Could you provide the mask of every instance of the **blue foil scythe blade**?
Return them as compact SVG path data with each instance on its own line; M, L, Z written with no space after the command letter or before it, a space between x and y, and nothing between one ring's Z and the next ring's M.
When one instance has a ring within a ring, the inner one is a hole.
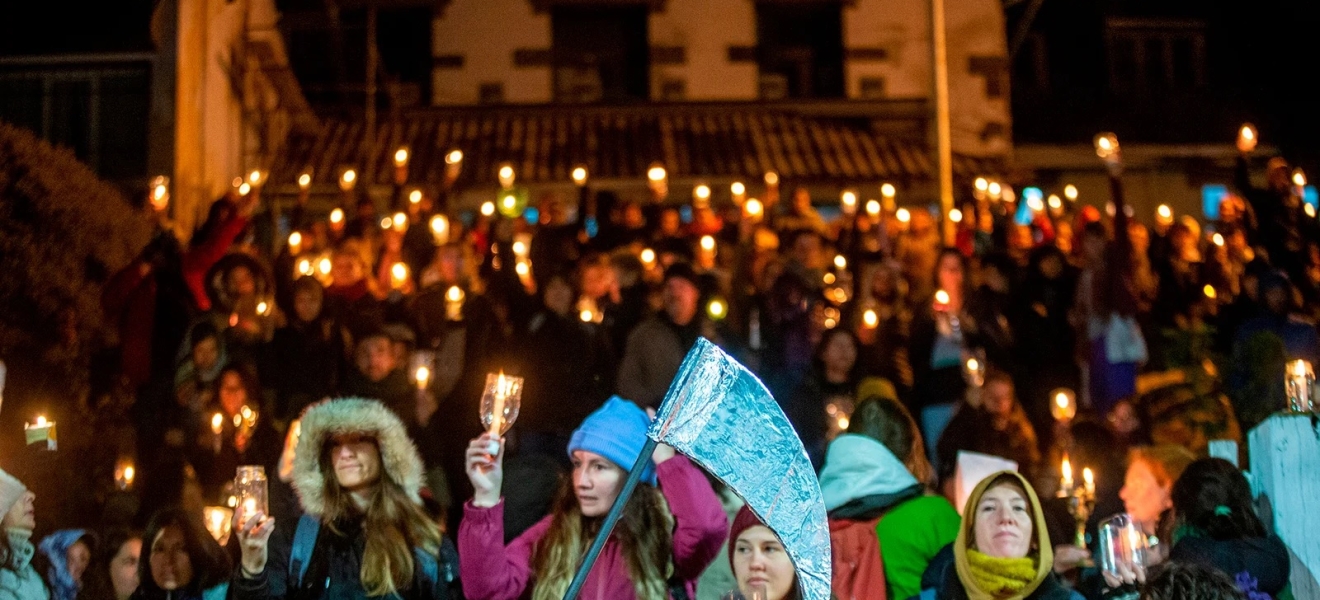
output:
M655 440L669 445L707 469L742 497L756 514L779 536L794 564L804 600L828 600L831 592L831 554L827 516L817 478L802 444L779 405L757 377L714 344L703 338L688 352L647 435Z

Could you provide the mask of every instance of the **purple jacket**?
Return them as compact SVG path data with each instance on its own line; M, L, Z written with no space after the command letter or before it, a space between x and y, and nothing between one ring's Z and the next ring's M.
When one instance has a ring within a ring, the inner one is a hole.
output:
M530 597L534 585L531 561L533 550L549 528L552 516L546 517L507 545L503 546L503 502L493 508L477 508L469 500L458 534L461 580L467 600L516 600ZM718 498L703 474L684 457L679 455L657 466L659 486L677 525L673 534L673 560L676 577L684 580L689 597L695 597L695 581L719 553L728 533L728 521ZM611 537L588 576L581 595L581 600L634 600L636 596L619 543Z

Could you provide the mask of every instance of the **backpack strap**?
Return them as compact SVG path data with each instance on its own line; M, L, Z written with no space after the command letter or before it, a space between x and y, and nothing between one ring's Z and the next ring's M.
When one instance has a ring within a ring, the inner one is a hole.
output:
M305 514L300 517L295 533L291 550L289 564L289 590L299 589L308 567L313 550L319 534L319 520Z

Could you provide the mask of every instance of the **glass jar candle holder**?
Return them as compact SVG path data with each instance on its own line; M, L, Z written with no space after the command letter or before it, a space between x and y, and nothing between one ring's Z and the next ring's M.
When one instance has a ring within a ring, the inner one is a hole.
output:
M1285 388L1287 396L1287 407L1290 413L1309 413L1316 409L1313 393L1314 392L1315 376L1311 363L1301 359L1288 361L1286 366L1285 379Z
M246 519L257 513L269 514L268 489L266 474L262 466L245 465L237 468L234 484L234 494L237 499L237 504Z

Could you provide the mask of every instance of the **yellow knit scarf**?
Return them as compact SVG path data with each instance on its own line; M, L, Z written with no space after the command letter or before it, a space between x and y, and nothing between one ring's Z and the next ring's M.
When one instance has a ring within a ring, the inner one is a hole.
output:
M967 552L967 559L970 572L976 586L985 592L996 598L1008 598L1018 595L1035 579L1037 572L1034 559L1029 557L1019 558L1003 558L993 557L969 548Z

